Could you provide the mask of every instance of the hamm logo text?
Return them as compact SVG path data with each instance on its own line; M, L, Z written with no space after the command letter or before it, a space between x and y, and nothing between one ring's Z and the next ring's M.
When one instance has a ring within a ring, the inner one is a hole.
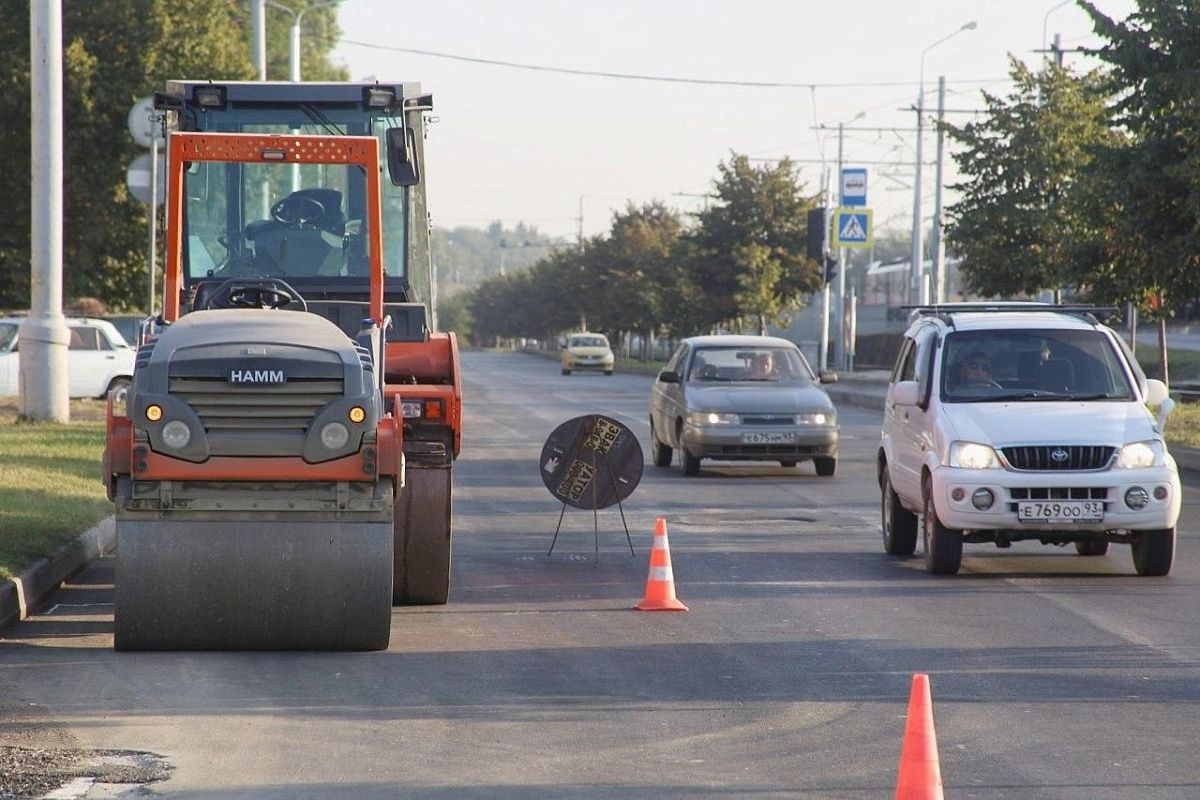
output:
M234 383L267 384L280 384L286 382L286 376L282 370L242 370L234 369L230 371L229 382Z

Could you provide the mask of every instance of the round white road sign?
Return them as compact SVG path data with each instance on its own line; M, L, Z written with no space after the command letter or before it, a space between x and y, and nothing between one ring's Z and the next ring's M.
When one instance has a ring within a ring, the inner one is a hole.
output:
M153 138L157 139L158 146L162 147L164 143L161 125L151 125L151 115L154 111L152 95L139 99L128 114L127 123L128 129L132 137L139 145L149 148Z
M137 156L127 169L126 181L128 189L135 199L145 204L150 203L151 161L150 153L144 153ZM165 156L160 155L158 159L157 178L156 207L162 203L165 195Z

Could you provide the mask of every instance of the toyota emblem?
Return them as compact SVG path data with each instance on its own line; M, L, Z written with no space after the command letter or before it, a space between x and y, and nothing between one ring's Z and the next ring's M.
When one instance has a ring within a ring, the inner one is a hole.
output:
M1069 457L1069 452L1060 447L1053 450L1050 454L1051 460L1057 463L1065 462Z

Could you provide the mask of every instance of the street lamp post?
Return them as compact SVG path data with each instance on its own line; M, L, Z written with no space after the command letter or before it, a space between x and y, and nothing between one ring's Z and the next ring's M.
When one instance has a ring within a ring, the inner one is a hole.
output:
M915 164L913 223L910 274L910 298L919 304L927 304L926 287L923 274L922 185L923 138L924 96L924 75L925 57L933 48L947 41L962 32L975 29L978 25L974 20L966 23L958 29L927 46L921 53L919 89L917 101L916 157Z
M292 16L293 23L290 30L289 81L297 82L301 81L300 46L301 26L304 15L308 12L339 4L340 0L325 0L315 3L297 11L273 0L265 0L266 4L279 10L284 11Z

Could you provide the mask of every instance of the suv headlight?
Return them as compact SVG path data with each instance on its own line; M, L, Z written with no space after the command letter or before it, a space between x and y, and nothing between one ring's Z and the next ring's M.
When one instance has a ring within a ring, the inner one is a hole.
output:
M992 447L982 444L960 441L956 441L951 444L949 451L949 466L967 469L1000 469L1000 463L995 451Z
M735 425L739 423L739 415L732 413L704 412L690 412L688 416L688 420L690 424L698 426L725 425Z
M1165 462L1164 448L1161 441L1153 440L1125 444L1118 452L1116 463L1116 468L1135 469L1156 466L1162 466Z

